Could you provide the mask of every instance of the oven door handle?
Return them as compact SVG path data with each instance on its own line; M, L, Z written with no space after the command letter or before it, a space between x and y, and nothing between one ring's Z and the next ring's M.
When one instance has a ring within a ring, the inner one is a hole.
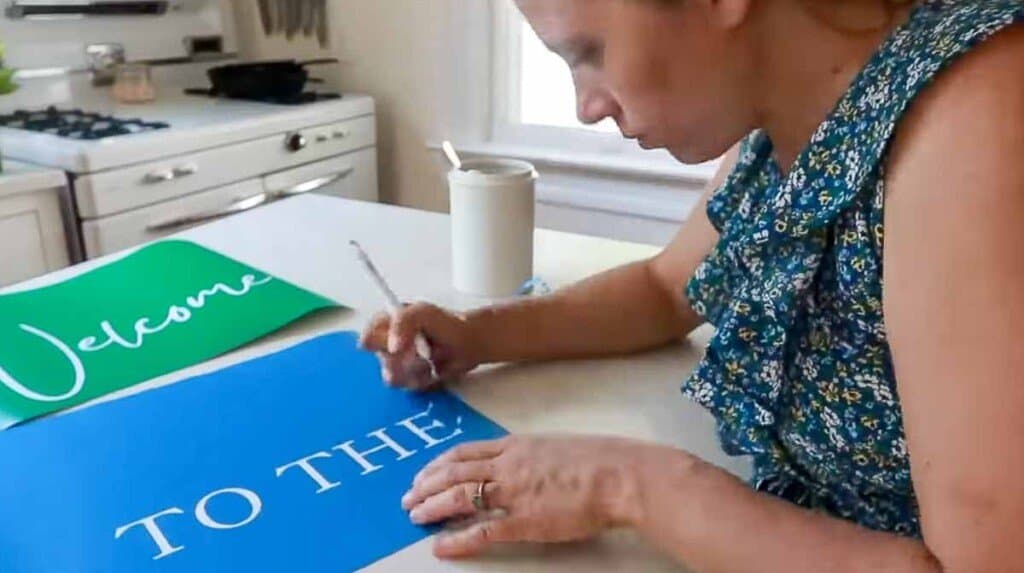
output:
M236 201L225 208L201 212L151 224L146 227L147 231L154 232L166 232L184 228L212 221L251 210L261 206L283 199L316 191L347 177L354 172L354 166L335 173L307 181L283 190L266 192Z
M338 172L300 183L284 190L274 191L270 192L274 200L286 198L313 192L324 188L338 181L346 178L354 172L355 167L349 167Z
M223 218L232 215L248 211L267 204L276 200L270 193L261 193L256 195L237 201L221 209L200 212L148 225L146 229L151 232L167 232Z

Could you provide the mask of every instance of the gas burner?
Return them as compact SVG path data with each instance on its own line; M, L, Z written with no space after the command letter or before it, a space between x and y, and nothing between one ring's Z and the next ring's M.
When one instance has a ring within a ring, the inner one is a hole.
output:
M290 96L286 96L257 98L233 98L221 95L215 92L211 89L201 88L192 88L183 90L187 95L191 95L203 97L232 99L277 105L289 105L293 106L340 99L343 95L334 93L304 92Z
M147 122L140 119L124 119L96 113L86 112L79 109L64 110L51 106L41 110L17 110L10 114L0 115L0 126L5 127L45 133L67 138L83 140L96 140L169 128L169 124L161 122Z

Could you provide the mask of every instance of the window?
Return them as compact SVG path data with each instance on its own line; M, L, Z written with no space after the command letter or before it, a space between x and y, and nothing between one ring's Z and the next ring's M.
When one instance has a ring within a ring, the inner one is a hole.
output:
M576 116L576 102L575 91L568 67L560 57L549 51L526 21L519 23L521 41L519 74L520 82L519 107L519 122L528 125L543 125L557 127L588 129L600 132L617 133L617 127L612 119L607 119L595 125L587 126L579 122Z
M678 175L707 179L714 173L716 162L695 166L683 166L663 150L643 150L636 142L623 139L614 120L607 119L595 125L585 126L576 117L575 90L569 68L561 58L547 49L510 0L492 0L495 12L495 37L492 97L492 143L534 150L541 154L545 148L564 157L575 156L586 157L590 163L599 163L603 166L624 165L631 171L648 171L664 175Z

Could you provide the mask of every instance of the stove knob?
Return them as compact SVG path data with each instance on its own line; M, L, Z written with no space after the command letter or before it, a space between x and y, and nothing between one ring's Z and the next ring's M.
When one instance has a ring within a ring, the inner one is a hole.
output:
M287 136L286 141L286 145L287 149L293 152L297 152L303 149L307 146L307 139L300 133L294 133Z

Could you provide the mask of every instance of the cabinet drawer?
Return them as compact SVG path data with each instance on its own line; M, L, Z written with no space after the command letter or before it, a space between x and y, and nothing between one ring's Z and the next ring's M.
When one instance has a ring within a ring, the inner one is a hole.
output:
M87 258L94 258L112 253L182 231L194 225L187 223L176 225L174 221L183 221L190 217L224 211L249 199L264 194L261 179L251 179L242 182L202 192L159 204L103 218L82 222L82 235Z
M299 162L308 163L375 145L375 121L373 115L301 130L306 146L296 151L289 149L286 136L277 135L115 170L82 176L75 180L75 191L80 218L92 219L115 214L259 176L289 167Z
M317 193L344 198L371 201L378 201L377 158L375 148L368 148L350 154L321 161L269 175L264 178L264 189L272 193L293 190L301 191L308 189Z
M193 226L258 207L272 201L287 200L288 196L312 192L346 198L372 201L377 199L377 169L375 148L369 148L269 175L265 178L254 178L106 217L83 221L82 233L87 259L112 253L182 231Z

